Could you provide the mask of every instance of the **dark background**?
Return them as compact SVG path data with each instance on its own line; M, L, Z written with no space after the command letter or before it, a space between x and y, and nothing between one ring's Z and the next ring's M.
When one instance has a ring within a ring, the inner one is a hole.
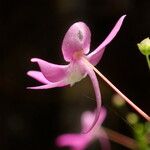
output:
M147 66L145 57L138 51L136 44L150 35L150 0L0 0L0 42L2 78L0 80L1 93L0 104L0 150L50 150L58 149L55 145L55 138L59 135L63 133L80 131L80 116L83 111L88 109L93 110L95 107L95 102L90 99L95 97L90 80L87 78L78 83L74 86L70 88L69 87L35 91L26 89L27 86L39 85L40 84L27 76L26 71L33 69L38 69L37 65L31 63L30 60L33 57L38 57L51 62L61 64L65 64L61 51L61 44L65 33L72 24L77 21L84 21L90 28L92 33L91 50L94 50L107 35L121 15L128 14L119 33L115 39L108 45L101 61L96 67L123 92L145 111L150 115L150 88L149 71ZM111 97L114 92L99 78L101 83L100 85L102 90L103 101L108 109L108 117L106 120L106 126L114 129L127 135L132 136L127 124L123 121L125 117L117 115L109 102ZM113 143L112 143L112 149L126 149ZM92 148L96 150L101 146Z

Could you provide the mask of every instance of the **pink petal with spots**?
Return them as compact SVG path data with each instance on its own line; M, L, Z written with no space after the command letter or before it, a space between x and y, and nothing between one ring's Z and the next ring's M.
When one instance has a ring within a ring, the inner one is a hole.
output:
M74 53L78 51L83 51L84 54L87 54L89 52L90 48L91 35L90 31L88 27L85 23L81 22L76 22L78 23L75 23L70 27L65 36L62 44L62 50L64 58L66 61L70 62L73 58Z
M68 68L68 65L59 65L51 63L48 62L38 58L32 58L31 61L33 62L37 62L40 68L42 73L48 81L52 82L56 82L61 80L66 77L67 72Z
M104 52L104 50L106 46L107 45L111 42L116 35L120 29L122 25L124 19L126 15L123 15L117 22L114 27L110 33L102 43L92 52L87 56L88 60L94 65L96 65L100 60Z

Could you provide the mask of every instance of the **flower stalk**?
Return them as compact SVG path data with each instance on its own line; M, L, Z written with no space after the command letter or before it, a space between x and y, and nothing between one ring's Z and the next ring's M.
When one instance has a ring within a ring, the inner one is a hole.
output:
M109 139L114 142L119 144L123 146L133 150L137 149L138 146L135 140L131 138L121 134L117 132L112 130L105 127L103 127L103 128L107 134Z
M149 55L146 55L146 60L149 68L150 70L150 62Z
M150 121L150 116L149 116L142 110L136 105L126 96L117 88L103 75L100 71L96 68L88 61L84 58L83 57L83 61L95 71L108 85L122 97L132 108L133 106L133 110L134 109L144 118L148 121Z

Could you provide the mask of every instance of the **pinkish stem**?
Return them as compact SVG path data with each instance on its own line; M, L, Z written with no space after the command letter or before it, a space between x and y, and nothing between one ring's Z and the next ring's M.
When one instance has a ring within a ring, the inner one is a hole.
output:
M124 146L130 149L133 149L134 150L138 148L138 146L135 140L131 138L121 134L117 132L107 128L103 127L103 128L108 136L108 138L112 141Z
M142 110L136 105L128 98L118 89L104 76L101 72L97 69L89 62L84 58L83 57L83 61L93 69L106 83L115 91L130 105L132 107L142 116L148 121L150 121L150 116L149 116Z

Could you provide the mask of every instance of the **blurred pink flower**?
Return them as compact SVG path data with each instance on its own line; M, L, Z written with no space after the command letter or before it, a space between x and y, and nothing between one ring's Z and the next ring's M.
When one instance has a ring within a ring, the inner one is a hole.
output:
M28 89L47 89L57 87L62 87L67 85L71 85L71 86L82 79L88 74L92 81L95 92L97 105L97 109L95 117L93 123L86 132L90 131L94 126L98 119L100 111L101 105L101 96L98 81L94 71L93 70L88 64L84 62L85 59L93 65L95 66L100 60L103 54L105 48L107 44L109 44L116 35L118 32L120 28L125 17L125 15L119 19L114 27L110 33L107 37L93 52L89 53L90 49L91 33L88 27L85 23L81 22L74 23L69 29L66 34L63 41L62 46L62 51L64 58L70 64L66 65L59 65L50 63L38 58L32 58L31 61L33 62L37 62L39 66L41 71L29 71L27 74L31 77L35 79L44 84L45 85L33 87L28 87Z
M93 130L90 132L89 132L86 134L67 134L60 135L56 140L56 145L59 147L68 147L72 150L83 150L87 148L93 140L94 140L98 139L101 144L102 149L105 150L110 150L110 143L104 129L101 126L106 116L106 109L103 107L102 106L100 113L100 115ZM91 112L87 111L88 112L84 112L81 117L82 129L83 131L87 130L87 129L92 122L93 122L95 114Z

